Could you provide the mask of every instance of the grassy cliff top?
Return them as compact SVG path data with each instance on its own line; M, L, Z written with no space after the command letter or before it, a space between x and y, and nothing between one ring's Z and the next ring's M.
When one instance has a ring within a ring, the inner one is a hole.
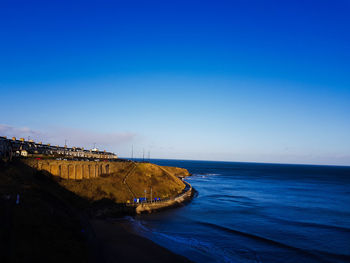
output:
M151 198L151 192L153 197L163 198L162 199L174 196L181 192L185 187L184 183L177 177L181 174L181 171L174 168L164 167L149 163L128 163L127 167L124 163L120 163L120 169L108 176L79 181L69 180L62 180L59 182L63 187L76 194L91 201L96 201L104 199L110 199L117 203L132 202L134 198L144 197ZM182 170L182 175L188 175L187 171Z

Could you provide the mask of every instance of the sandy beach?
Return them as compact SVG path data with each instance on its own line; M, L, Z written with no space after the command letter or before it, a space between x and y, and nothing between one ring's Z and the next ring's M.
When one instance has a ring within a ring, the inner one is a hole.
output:
M118 222L105 220L91 220L90 222L94 230L99 248L99 256L102 257L100 262L110 263L115 262L183 262L192 262L184 257L176 254L158 245L152 241L136 234L124 224Z

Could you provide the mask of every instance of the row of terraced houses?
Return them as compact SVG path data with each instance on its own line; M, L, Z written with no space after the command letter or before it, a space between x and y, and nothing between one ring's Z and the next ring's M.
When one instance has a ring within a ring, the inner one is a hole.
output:
M32 140L26 140L23 138L18 139L14 137L10 139L4 136L0 136L0 159L12 159L12 157L38 157L42 156L63 157L97 159L116 159L119 157L115 154L110 152L102 151L97 150L99 149L87 149L76 147L69 148L66 146L61 146L57 145L55 146L48 144L44 144L41 142L36 143Z

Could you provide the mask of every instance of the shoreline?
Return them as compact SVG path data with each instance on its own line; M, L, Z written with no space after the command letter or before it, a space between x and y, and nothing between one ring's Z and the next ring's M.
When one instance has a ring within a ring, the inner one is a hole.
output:
M150 239L141 235L135 231L127 220L120 218L107 218L103 219L91 218L89 221L94 234L94 241L96 250L93 262L102 262L106 263L119 262L139 262L139 261L159 263L163 262L176 263L189 263L193 261L181 255L177 254L162 246L156 243ZM176 197L159 203L144 203L135 207L135 214L158 212L162 210L171 209L191 201L194 196L195 191L190 184L184 181L186 186L186 190Z
M158 202L150 202L142 203L136 206L135 211L138 214L146 213L150 213L158 211L177 207L192 200L195 191L189 183L185 181L183 181L186 187L185 188L183 192L175 197L170 199Z
M147 238L138 233L132 227L129 221L120 217L118 218L108 218L102 219L93 218L89 220L94 233L95 245L97 249L98 258L97 262L101 262L101 257L104 263L121 262L136 262L140 261L156 263L167 262L172 263L183 262L189 263L193 261L181 255L177 254ZM186 186L186 190L176 197L159 203L144 203L135 207L135 214L158 212L162 210L171 209L191 201L194 196L195 191L190 184L184 181Z
M91 219L90 223L95 233L95 237L99 252L99 257L98 262L112 263L113 262L153 262L157 263L164 262L168 262L172 263L179 262L190 263L191 261L185 257L177 254L157 244L151 240L135 233L128 224L122 222L107 220L109 219ZM104 259L101 261L101 257Z

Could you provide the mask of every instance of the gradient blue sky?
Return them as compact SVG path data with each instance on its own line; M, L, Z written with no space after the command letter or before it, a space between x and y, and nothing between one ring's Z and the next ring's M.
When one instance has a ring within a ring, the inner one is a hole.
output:
M0 0L0 131L1 135L26 137L62 145L67 138L68 145L91 147L95 141L100 149L112 150L122 156L129 156L133 144L136 157L141 155L144 148L152 157L165 158L265 162L328 164L350 165L350 1L101 1L32 1Z

